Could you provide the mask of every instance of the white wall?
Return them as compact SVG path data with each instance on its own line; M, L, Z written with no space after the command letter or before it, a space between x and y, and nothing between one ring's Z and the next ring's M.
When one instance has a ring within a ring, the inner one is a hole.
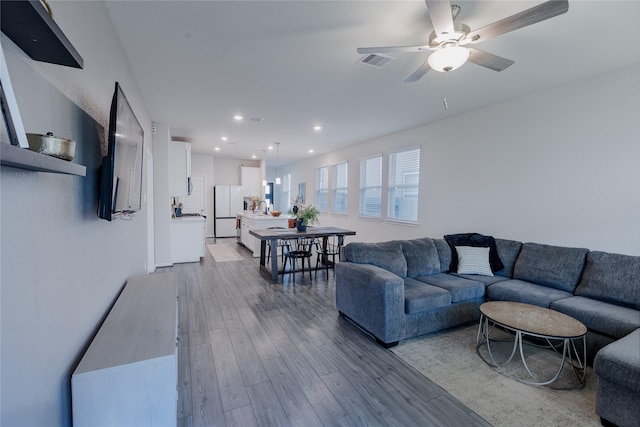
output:
M133 220L108 222L97 218L99 168L108 125L108 116L115 81L119 81L145 132L145 149L151 146L151 122L125 55L102 2L54 2L56 21L84 58L85 68L81 70L33 61L2 34L2 45L26 131L40 133L52 131L55 135L69 137L78 142L76 162L87 165L87 177L80 177L34 172L6 167L0 167L0 242L1 390L0 424L4 426L54 426L71 424L70 376L96 329L128 277L144 273L147 256L147 196L143 194L143 207Z
M156 267L173 266L173 260L171 242L171 219L172 213L170 191L169 166L169 144L171 140L170 130L167 124L156 123L156 130L153 136L154 178L154 225L155 247L155 259Z
M252 161L233 159L214 158L214 181L213 185L240 185L240 166L257 167L261 166L259 160Z
M478 232L504 238L640 255L640 81L640 67L636 65L516 99L507 102L371 141L281 168L281 174L292 172L292 183L306 182L309 201L314 202L314 168L349 160L348 216L324 215L320 224L348 227L359 233L348 241L375 241L422 236L439 237L447 233ZM409 226L357 218L359 159L369 155L421 144L419 226Z
M205 203L206 227L206 233L207 237L214 237L214 220L213 199L214 165L214 156L209 154L192 153L191 167L192 171L192 176L204 176L204 182Z

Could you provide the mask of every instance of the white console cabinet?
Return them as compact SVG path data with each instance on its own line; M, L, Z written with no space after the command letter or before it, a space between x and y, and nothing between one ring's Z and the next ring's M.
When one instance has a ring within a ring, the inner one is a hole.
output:
M72 376L72 401L73 423L74 427L87 426L175 426L177 418L177 323L178 319L177 284L175 273L169 272L130 278Z

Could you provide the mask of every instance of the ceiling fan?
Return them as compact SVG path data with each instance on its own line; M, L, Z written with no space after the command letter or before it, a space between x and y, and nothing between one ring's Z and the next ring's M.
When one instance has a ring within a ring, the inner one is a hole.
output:
M428 57L426 62L417 69L405 82L415 82L425 75L430 69L442 72L448 72L458 68L468 61L496 71L501 71L512 65L514 61L472 47L472 45L553 17L568 12L568 0L550 0L526 10L510 16L473 31L466 25L462 23L453 23L462 8L457 5L451 5L450 0L425 0L434 29L426 45L377 47L358 48L357 52L361 54L371 54L391 52L432 52Z

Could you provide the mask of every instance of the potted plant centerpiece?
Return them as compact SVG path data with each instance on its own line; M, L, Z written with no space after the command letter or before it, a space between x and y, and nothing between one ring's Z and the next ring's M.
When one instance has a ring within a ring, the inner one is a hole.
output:
M304 206L300 204L293 205L298 209L293 209L293 208L288 211L288 214L296 217L296 227L299 232L305 232L308 224L315 224L319 223L318 217L320 213L316 207L312 205Z

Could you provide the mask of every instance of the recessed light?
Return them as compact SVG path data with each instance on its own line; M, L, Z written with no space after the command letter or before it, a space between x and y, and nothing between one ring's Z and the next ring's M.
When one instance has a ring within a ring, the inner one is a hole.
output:
M315 151L313 149L309 149L308 151L309 153L313 153Z
M243 116L239 115L234 115L233 119L237 121L241 121L245 118Z
M313 130L317 132L322 130L322 126L318 125L317 125L313 127Z
M220 151L220 147L214 147L215 152L216 151Z
M253 158L251 159L255 159L258 157L255 155L250 156Z
M222 141L228 141L228 137L224 136L220 138Z
M274 147L271 145L270 144L267 148L270 150L273 150Z

